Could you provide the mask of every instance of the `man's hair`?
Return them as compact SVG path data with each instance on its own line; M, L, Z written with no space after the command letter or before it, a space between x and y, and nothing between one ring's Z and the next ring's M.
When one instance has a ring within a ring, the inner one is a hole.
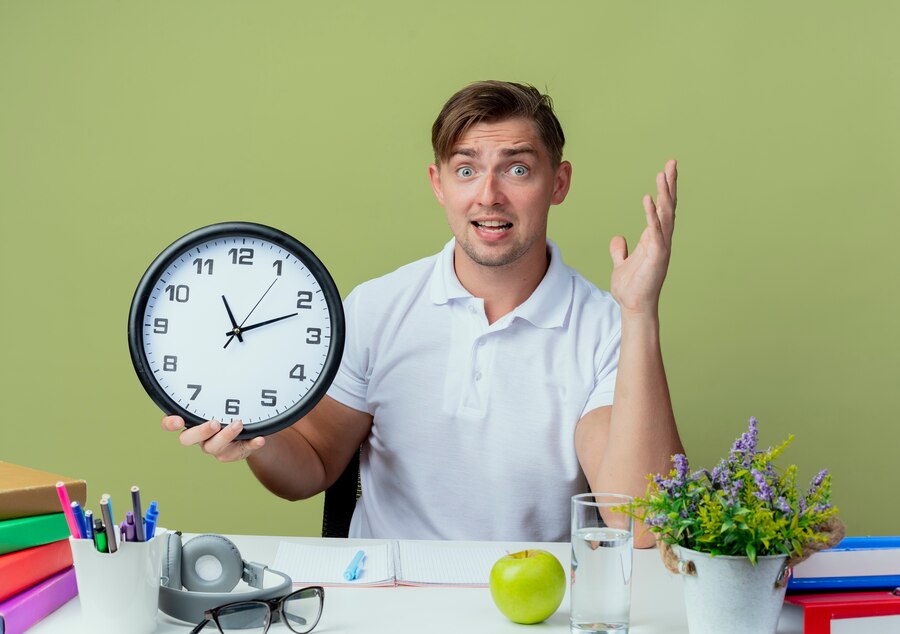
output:
M560 165L565 139L562 128L553 110L551 98L529 85L490 80L472 83L456 93L447 101L434 123L432 129L432 143L436 164L451 158L454 145L473 126L482 122L494 122L517 118L523 118L534 122L538 135L548 152L553 166Z

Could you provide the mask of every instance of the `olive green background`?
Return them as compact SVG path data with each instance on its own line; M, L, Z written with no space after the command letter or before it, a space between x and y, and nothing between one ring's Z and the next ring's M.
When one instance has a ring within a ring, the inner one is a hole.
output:
M575 167L569 200L551 211L551 233L569 263L603 288L609 287L609 237L624 233L633 244L644 220L640 202L667 158L678 157L681 176L675 250L662 305L664 351L679 427L694 466L712 466L756 415L764 446L797 435L782 464L796 462L805 481L825 466L834 473L834 497L852 534L898 534L898 318L900 295L897 264L900 82L899 7L886 2L683 2L587 1L323 2L177 1L128 2L1 0L0 10L0 459L86 478L91 501L108 491L123 505L132 483L161 504L161 525L189 531L313 535L319 533L321 498L290 504L263 491L244 464L219 464L159 428L160 415L132 371L126 343L126 318L134 287L151 260L176 237L205 224L238 218L270 224L294 234L322 257L345 296L356 284L439 249L450 233L426 180L432 121L448 95L472 80L498 78L531 83L551 93L567 134L566 156Z

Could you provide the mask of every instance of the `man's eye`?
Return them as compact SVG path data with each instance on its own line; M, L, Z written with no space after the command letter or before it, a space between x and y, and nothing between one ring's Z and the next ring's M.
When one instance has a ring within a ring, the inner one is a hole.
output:
M474 175L474 170L470 167L461 167L456 170L457 175L463 178L469 178Z
M525 176L528 172L528 168L522 165L516 165L511 168L510 172L515 176Z

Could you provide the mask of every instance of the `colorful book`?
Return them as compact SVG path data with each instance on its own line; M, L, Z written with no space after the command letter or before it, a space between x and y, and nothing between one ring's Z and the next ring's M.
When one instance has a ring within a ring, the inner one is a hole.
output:
M880 632L896 632L897 619L900 614L900 597L888 591L872 592L862 592L857 591L840 593L817 593L786 596L785 603L799 606L803 611L803 634L832 634L832 621L843 619L857 619L866 618L865 625L858 625L851 631Z
M66 603L77 595L77 588L74 567L69 567L36 585L0 603L0 634L21 634L36 623Z
M63 513L55 513L0 521L0 555L33 547L68 538L70 534L68 524Z
M68 539L58 541L6 554L0 556L0 602L32 586L73 565L73 559L70 545Z
M6 462L0 460L0 520L48 514L62 511L56 488L57 481L64 482L71 501L77 501L84 508L87 490L85 480L78 480L57 474L34 469Z
M790 592L894 589L900 586L900 536L886 537L847 537L834 547L817 553L794 567L788 586Z

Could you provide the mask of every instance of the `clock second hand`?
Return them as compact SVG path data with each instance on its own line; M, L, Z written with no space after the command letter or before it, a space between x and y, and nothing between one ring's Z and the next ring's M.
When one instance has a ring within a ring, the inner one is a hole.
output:
M279 279L276 277L259 299L251 310L241 323L236 329L239 332L243 325L249 318L277 281ZM237 332L230 335L223 348L227 348L229 344L238 333Z

